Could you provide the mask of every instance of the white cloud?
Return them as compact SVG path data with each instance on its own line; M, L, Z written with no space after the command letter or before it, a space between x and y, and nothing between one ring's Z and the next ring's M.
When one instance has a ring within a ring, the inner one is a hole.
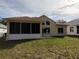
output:
M11 2L12 3L7 3L11 1L9 0L10 1L0 0L0 1L0 11L2 15L3 13L3 17L5 14L6 18L8 16L21 16L26 15L31 16L35 16L44 14L50 16L51 17L55 16L55 18L59 19L60 18L68 16L72 17L73 16L78 16L79 14L79 10L78 12L79 6L78 8L79 4L75 5L77 6L71 6L66 8L60 9L62 7L67 5L71 5L76 3L79 2L79 0L17 0L17 2L21 5L16 4ZM22 5L24 7L19 7ZM66 17L65 19L67 19Z
M6 2L2 1L0 1L0 13L2 14L3 13L2 17L3 16L6 17L10 17L14 16L12 17L17 16L26 16L24 15L29 16L33 16L30 14L26 14L17 10L14 9L9 6Z
M13 16L17 14L20 14L20 12L16 11L15 10L10 8L11 7L7 6L9 5L4 2L0 1L1 5L0 3L0 12L3 12L12 16L13 14Z
M39 10L37 9L50 11L55 10L60 7L64 5L65 5L65 4L64 0L59 0L61 1L57 0L18 0L19 2L25 5L28 5L30 9L35 9Z
M67 5L59 9L61 15L62 14L70 16L79 16L79 2L75 3L72 4L68 5ZM79 0L78 0L78 1L79 1Z
M61 14L72 15L79 15L79 8L71 7L69 8L63 9L61 13Z
M28 5L29 9L29 11L30 9L33 13L37 15L38 14L42 15L41 14L51 15L53 13L66 15L70 16L74 15L78 15L79 13L78 8L72 7L59 10L61 9L58 9L66 5L71 5L76 3L79 2L79 0L17 0L18 2L25 6L26 10ZM79 6L79 5L78 4L78 6Z

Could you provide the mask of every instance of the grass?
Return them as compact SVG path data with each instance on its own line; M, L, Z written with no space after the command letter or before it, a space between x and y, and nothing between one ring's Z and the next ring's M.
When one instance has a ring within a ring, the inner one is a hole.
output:
M31 40L27 40L13 41L7 41L1 40L4 38L1 38L0 43L0 59L79 59L79 38L77 37L53 37L51 38L45 39L41 39L33 40L35 39Z

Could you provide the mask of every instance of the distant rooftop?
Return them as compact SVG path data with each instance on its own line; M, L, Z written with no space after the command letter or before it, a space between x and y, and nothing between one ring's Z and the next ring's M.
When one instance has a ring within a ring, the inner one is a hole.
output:
M73 25L78 25L79 23L79 18L73 20L69 22L68 23L68 24Z

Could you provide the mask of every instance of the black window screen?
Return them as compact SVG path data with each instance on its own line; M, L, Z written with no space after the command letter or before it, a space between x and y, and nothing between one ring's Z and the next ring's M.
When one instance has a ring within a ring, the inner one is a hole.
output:
M33 35L35 33L40 33L40 24L38 23L34 23L30 24L32 25L32 31Z
M40 23L17 23L11 22L10 25L10 34L21 34L19 33L26 34L35 34L40 33Z
M19 34L20 32L20 23L16 23L12 22L10 24L10 34Z
M21 26L21 33L26 34L30 34L30 23L22 23Z
M58 28L58 32L59 34L63 34L63 28Z
M50 22L48 21L46 21L46 25L50 25Z

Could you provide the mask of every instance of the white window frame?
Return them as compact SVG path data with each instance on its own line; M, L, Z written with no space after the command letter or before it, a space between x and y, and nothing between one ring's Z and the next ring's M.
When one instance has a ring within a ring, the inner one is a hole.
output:
M74 27L70 27L70 32L74 32Z

